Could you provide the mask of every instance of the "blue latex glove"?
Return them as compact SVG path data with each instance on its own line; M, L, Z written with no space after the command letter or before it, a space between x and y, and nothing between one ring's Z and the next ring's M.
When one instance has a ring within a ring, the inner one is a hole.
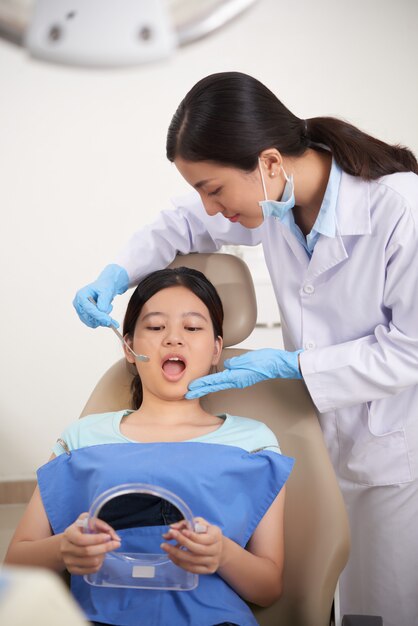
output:
M112 326L119 327L119 323L108 315L112 310L112 302L114 297L125 292L129 285L129 278L125 269L117 264L112 264L105 267L97 279L78 291L73 301L73 304L81 320L89 327L94 328L101 326ZM96 302L97 306L90 302L89 296Z
M224 362L225 370L219 373L203 377L191 382L189 386L189 390L185 397L189 399L195 399L214 392L232 388L242 388L253 385L264 380L277 378L298 379L302 378L298 362L298 355L302 350L292 352L276 349L262 349L249 352L237 357L230 358Z

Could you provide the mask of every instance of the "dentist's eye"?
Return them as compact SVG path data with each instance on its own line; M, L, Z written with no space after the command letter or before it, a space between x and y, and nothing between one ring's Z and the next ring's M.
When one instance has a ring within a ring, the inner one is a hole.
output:
M218 188L213 191L209 193L208 192L208 196L215 196L219 194L221 192L222 188L223 187L220 187Z

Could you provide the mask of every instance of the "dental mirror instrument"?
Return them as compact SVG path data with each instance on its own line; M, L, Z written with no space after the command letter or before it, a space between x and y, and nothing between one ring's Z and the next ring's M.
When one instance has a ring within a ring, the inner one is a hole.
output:
M136 360L144 362L148 362L150 359L148 356L136 353L127 342L119 331L112 325L110 327L117 336L121 342L122 342L135 358ZM88 300L97 307L97 303L92 297L88 297Z

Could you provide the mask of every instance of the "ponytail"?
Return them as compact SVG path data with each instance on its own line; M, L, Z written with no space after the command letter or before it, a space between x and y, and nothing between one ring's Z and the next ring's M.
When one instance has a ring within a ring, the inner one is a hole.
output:
M135 374L132 380L130 389L131 393L131 400L132 408L135 410L139 409L142 403L143 399L142 383L139 374Z
M413 172L418 174L418 165L414 154L407 148L397 145L390 145L361 131L353 125L333 117L317 117L306 120L306 133L311 143L322 144L329 148L339 166L350 175L360 177L366 180L373 180L382 176L398 172Z

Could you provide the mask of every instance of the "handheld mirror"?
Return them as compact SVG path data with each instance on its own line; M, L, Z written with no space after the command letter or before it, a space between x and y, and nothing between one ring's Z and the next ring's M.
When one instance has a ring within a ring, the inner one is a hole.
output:
M83 580L94 586L121 587L164 590L192 590L198 585L198 575L189 572L175 565L160 547L163 540L162 534L167 531L167 525L185 520L190 529L194 528L192 512L185 502L175 494L163 488L143 483L131 483L114 487L102 493L92 504L90 508L86 532L94 528L94 518L102 519L114 528L121 537L122 541L119 550L107 553L99 571L85 575Z

